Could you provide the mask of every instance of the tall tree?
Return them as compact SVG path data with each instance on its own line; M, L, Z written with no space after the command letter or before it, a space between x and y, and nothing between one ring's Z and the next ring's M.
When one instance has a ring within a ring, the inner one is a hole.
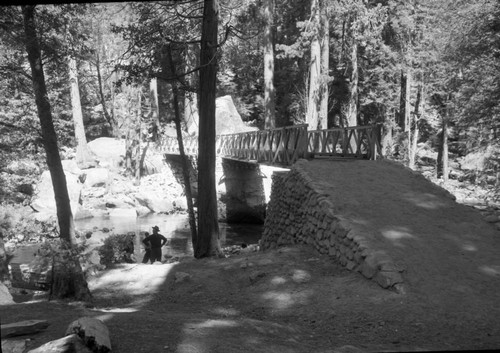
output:
M263 39L264 55L264 105L265 129L271 129L275 127L275 120L276 94L274 84L274 0L264 0L263 6L264 8L264 14L265 26Z
M317 130L319 127L319 116L321 105L321 57L322 59L320 36L321 19L320 15L321 11L321 0L311 0L311 18L309 31L311 32L310 49L309 83L308 90L308 98L306 120L310 130Z
M69 68L70 89L71 95L71 101L73 118L75 137L77 143L76 150L76 162L80 169L85 169L96 166L97 164L95 159L87 144L83 119L78 79L77 63L75 57L71 56L68 58Z
M217 0L204 0L203 20L202 25L200 60L200 94L199 109L200 117L198 167L198 187L200 191L198 195L198 238L194 247L194 252L196 259L220 253L219 228L218 224L215 167L216 157L215 144L216 140L215 119L216 80L217 72L217 42L219 5Z
M35 18L35 5L22 6L25 40L27 53L32 75L33 89L39 118L41 126L47 164L51 175L54 192L61 239L71 247L74 241L74 232L73 219L66 181L58 149L57 136L55 132L50 105L46 88L40 49L38 39ZM78 300L88 300L91 295L77 259L73 259L71 269L65 268L58 268L54 270L53 285L56 284L55 292L56 296L66 297L70 296Z

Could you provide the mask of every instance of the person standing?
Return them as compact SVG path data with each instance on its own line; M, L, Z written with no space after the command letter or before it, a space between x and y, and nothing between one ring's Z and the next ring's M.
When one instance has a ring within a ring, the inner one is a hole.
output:
M151 248L149 243L144 243L145 249L145 253L143 258L142 263L145 264L150 261L151 257ZM150 234L148 233L150 232L145 232L145 238L148 238Z
M147 262L146 256L148 256L148 247L149 249L149 258L152 264L156 261L160 261L161 263L162 252L161 248L167 243L167 239L163 235L159 233L159 226L152 226L153 234L146 237L143 241L146 247L146 254L143 263Z

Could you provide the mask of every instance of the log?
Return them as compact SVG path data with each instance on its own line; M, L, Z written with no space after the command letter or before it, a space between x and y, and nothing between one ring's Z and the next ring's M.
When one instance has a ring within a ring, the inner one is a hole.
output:
M87 317L83 317L76 320L69 325L66 331L65 335L77 334L82 340L86 346L94 352L103 353L111 352L111 344L109 336L109 330L102 321L95 318Z
M1 338L13 337L18 336L32 334L37 333L41 331L46 329L50 324L45 320L28 320L9 324L2 324L0 329L1 333Z
M93 353L90 349L86 347L80 338L75 334L71 334L60 339L48 342L37 348L29 351L26 353Z

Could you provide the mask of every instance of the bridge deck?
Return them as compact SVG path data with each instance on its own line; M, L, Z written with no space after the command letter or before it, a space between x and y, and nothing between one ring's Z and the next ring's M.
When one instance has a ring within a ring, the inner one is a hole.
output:
M376 250L387 253L397 265L404 268L403 277L409 291L438 305L442 312L451 311L488 318L500 317L498 302L500 290L500 233L483 220L479 212L467 206L456 203L449 194L417 173L389 161L316 161L308 163L307 172L315 183L320 183L334 206L334 214L342 215L358 226L363 228L377 246Z

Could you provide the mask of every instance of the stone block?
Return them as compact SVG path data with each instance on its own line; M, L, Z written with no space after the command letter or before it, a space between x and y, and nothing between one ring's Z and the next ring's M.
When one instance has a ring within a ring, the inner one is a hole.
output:
M102 353L111 352L111 344L109 335L109 331L105 324L100 320L90 317L83 317L76 320L69 325L66 331L66 335L76 334L84 343L88 347L92 350Z
M357 267L357 263L356 263L353 261L348 261L346 267L347 269L351 271L355 269Z
M394 286L395 284L402 283L403 279L400 273L395 271L379 271L375 276L375 280L380 286L384 288L388 288Z
M363 261L358 270L362 273L363 276L369 279L373 278L375 275L377 271L377 270L376 266L365 261Z

